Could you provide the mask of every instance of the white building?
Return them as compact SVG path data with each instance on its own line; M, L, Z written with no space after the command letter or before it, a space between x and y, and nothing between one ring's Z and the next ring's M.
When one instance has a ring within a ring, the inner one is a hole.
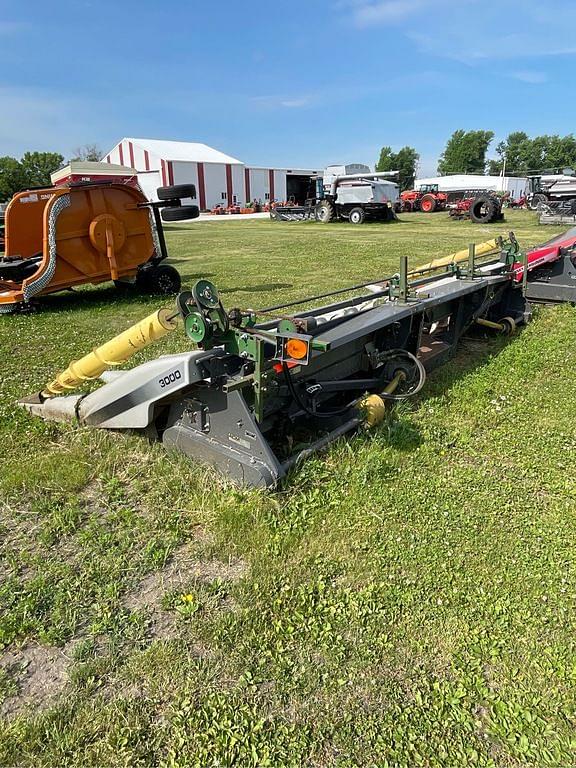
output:
M113 164L128 165L137 169L140 186L150 200L157 200L156 187L180 184L194 184L197 192L196 202L202 210L208 210L217 205L228 206L236 203L242 205L255 199L262 202L287 200L292 197L299 202L304 202L310 177L317 172L313 170L276 169L246 166L243 162L201 143L131 138L123 138L102 160Z
M527 179L518 177L508 177L470 174L456 174L429 178L424 178L416 179L414 187L418 189L420 185L433 184L438 184L438 191L447 192L456 192L470 190L484 190L491 191L510 192L515 199L519 198L525 192L527 184Z

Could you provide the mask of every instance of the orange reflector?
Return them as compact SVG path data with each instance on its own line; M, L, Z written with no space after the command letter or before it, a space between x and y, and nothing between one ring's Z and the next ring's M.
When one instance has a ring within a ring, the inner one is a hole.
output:
M289 339L286 343L285 348L287 355L292 358L298 360L303 359L307 356L308 352L308 346L306 342L299 339Z

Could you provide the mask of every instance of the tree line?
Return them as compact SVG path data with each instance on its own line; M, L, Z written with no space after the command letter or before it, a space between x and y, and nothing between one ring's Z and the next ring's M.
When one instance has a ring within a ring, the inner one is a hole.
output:
M572 133L565 136L553 135L546 135L530 137L523 131L511 132L506 139L498 143L495 149L498 158L487 160L486 155L494 136L494 132L481 130L469 131L460 129L455 131L449 139L443 152L439 159L437 170L438 175L459 174L487 174L498 175L504 170L505 174L519 176L538 171L561 172L563 168L576 168L576 138ZM415 181L419 154L413 147L406 146L394 153L390 146L384 146L381 151L376 167L377 171L399 170L398 180L402 190L411 189Z
M20 160L10 156L0 157L0 202L9 200L17 191L29 188L51 186L50 175L64 165L64 156L54 152L26 152ZM89 144L78 148L74 152L74 156L69 160L99 160L102 154L96 145Z

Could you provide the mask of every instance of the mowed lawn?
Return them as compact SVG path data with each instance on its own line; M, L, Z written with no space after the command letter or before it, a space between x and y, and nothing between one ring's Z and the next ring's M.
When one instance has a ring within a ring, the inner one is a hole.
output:
M380 429L336 443L327 454L310 460L276 493L235 489L213 472L136 437L37 421L15 406L18 397L37 391L59 368L164 303L153 298L121 297L109 285L45 299L41 313L0 318L0 765L42 768L122 766L427 766L571 766L576 764L576 552L576 396L576 309L569 306L537 309L534 321L511 340L491 338L466 342L457 358L430 377L421 398L392 411ZM258 307L394 273L404 252L415 264L514 229L521 244L540 243L560 230L536 226L535 213L509 212L505 223L486 227L448 220L447 214L402 216L403 222L385 225L248 222L199 223L167 227L171 259L187 283L206 276L221 289L225 306ZM180 330L133 362L189 347Z

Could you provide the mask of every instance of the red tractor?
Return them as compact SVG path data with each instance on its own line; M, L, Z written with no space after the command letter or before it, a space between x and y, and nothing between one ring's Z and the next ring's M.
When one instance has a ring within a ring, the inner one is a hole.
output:
M447 193L438 191L438 184L426 184L421 186L416 190L408 190L401 193L400 198L400 212L412 212L421 211L427 213L445 210L448 197Z

